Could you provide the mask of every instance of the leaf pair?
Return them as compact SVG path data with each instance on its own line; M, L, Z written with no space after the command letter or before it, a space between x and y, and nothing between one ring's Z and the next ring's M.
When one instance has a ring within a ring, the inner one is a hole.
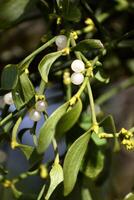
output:
M34 87L28 76L24 71L20 76L16 86L12 91L13 96L13 100L17 109L19 110L21 108L27 103L34 97L35 93Z
M42 153L47 149L51 142L55 134L56 134L57 139L58 138L62 137L64 133L68 131L74 125L78 119L82 109L82 104L80 99L78 99L78 100L74 106L68 111L67 110L69 107L69 101L64 104L57 109L46 121L43 125L40 130L38 142L37 151L40 153Z

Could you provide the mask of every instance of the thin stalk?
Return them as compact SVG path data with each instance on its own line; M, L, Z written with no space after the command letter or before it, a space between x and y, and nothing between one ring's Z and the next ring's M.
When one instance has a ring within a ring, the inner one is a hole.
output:
M59 159L58 146L55 138L53 138L52 143L55 154L55 163L59 163Z
M88 93L90 102L90 106L91 110L92 120L93 124L96 124L97 122L95 110L95 108L93 96L90 84L89 80L87 83L87 85Z
M73 48L74 46L75 48L76 44L75 40L71 34L70 35L70 41ZM81 60L81 56L80 52L76 51L75 50L75 54L77 58Z
M20 68L22 66L33 57L35 56L46 48L48 47L55 42L56 37L53 37L53 38L43 45L37 49L25 58L21 63Z
M45 89L46 84L41 78L40 86L39 87L38 94L41 95L43 94Z

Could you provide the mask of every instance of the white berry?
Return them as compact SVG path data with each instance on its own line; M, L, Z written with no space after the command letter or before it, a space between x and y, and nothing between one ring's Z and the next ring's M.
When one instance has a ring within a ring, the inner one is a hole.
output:
M59 50L60 49L61 50L65 48L67 44L67 37L64 35L61 35L57 36L57 37L55 42Z
M4 95L4 103L10 105L14 104L12 96L12 93L10 92Z
M73 71L78 73L84 71L85 69L85 64L83 63L84 62L78 59L77 59L73 61L71 65L71 68Z
M29 113L29 118L34 121L39 121L41 118L41 113L34 109L32 109Z
M84 77L82 73L73 73L71 76L71 82L76 85L80 85L84 80Z
M46 110L46 102L42 100L38 101L37 101L35 105L36 110L40 112L42 112Z

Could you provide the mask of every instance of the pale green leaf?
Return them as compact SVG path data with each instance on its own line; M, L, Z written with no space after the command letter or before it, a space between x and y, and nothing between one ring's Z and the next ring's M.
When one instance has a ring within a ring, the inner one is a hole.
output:
M50 53L45 56L44 57L39 64L38 68L41 76L43 80L47 83L48 81L48 75L51 67L54 62L62 55L62 51L58 51L56 52Z
M77 44L76 46L71 49L74 51L88 51L96 49L100 50L98 49L103 49L104 47L101 41L96 39L86 39L84 40L83 40L78 43Z
M26 156L27 160L29 160L34 150L34 147L22 144L19 144L19 147L17 148L21 149L21 150L24 154Z
M78 99L77 103L71 108L67 112L59 121L56 127L56 137L58 138L62 137L64 133L65 133L73 127L73 126L78 120L82 110L82 103L80 99Z
M12 65L10 64L6 66L5 66L2 72L1 81L1 88L7 90L13 89L16 85L18 80L18 67L16 65Z
M55 135L56 127L56 126L58 122L61 118L66 112L69 105L69 102L67 102L61 106L53 113L52 114L45 122L41 128L39 132L38 144L37 149L38 153L42 153L47 149L51 142L54 135Z
M49 200L50 197L53 192L56 188L63 180L63 170L60 164L56 163L55 163L52 168L50 172L50 184L49 188L45 197L45 200Z
M64 174L64 194L65 196L69 194L73 189L76 182L77 177L81 164L82 160L87 149L88 144L90 137L90 131L87 131L86 133L81 136L72 144L67 153L64 162L63 170Z

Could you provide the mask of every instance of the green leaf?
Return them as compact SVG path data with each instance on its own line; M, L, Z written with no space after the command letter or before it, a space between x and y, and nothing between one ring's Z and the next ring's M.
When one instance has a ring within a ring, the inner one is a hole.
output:
M87 149L88 144L90 137L90 133L88 130L86 133L81 136L72 144L67 153L65 158L63 167L64 177L64 194L65 196L69 194L73 189L76 182L77 177L81 164L82 160Z
M48 81L48 75L51 67L54 62L62 55L62 51L58 51L56 52L50 53L45 56L44 57L39 64L38 69L43 80L47 83Z
M22 89L20 81L20 80L19 78L17 85L16 86L12 91L13 100L15 105L17 109L18 110L25 105L25 103Z
M46 121L43 125L40 130L39 136L37 149L38 153L42 153L47 149L51 142L56 130L56 126L58 122L61 118L66 112L69 105L69 102L67 102L61 106L53 113L52 114Z
M16 122L13 128L12 133L12 141L16 141L17 143L17 133L20 125L22 121L22 117L20 116Z
M63 10L63 16L66 20L75 22L79 22L81 18L81 12L78 6L75 4L68 0L64 0L62 4Z
M13 96L13 98L15 105L18 110L22 107L27 103L34 97L35 93L34 87L31 82L27 74L25 72L21 74L19 78L19 80L15 88L12 92Z
M109 83L110 79L111 78L107 77L102 69L101 69L97 70L97 72L95 73L95 77L98 81L106 83Z
M106 139L99 138L97 134L93 132L91 136L92 139L95 143L98 146L103 146L103 145L106 145L107 141ZM102 129L101 129L102 130ZM102 132L102 131L101 132Z
M134 200L134 194L132 193L128 193L130 194L127 194L125 198L122 200Z
M12 65L10 64L6 66L5 66L2 72L1 81L1 88L7 90L13 89L16 85L18 80L18 67L16 65Z
M87 152L84 158L84 162L83 162L81 170L88 178L93 179L93 180L97 178L98 176L102 171L104 167L105 156L102 150L98 148L98 146L93 143L89 145L89 147Z
M26 156L27 160L29 160L34 150L34 147L22 144L19 144L19 149L21 149L21 150L24 154Z
M0 5L0 28L6 28L8 27L22 16L28 6L28 5L30 1L31 0L16 0L18 1L10 0L1 0ZM32 1L32 5L33 3L34 2L36 1Z
M64 133L65 133L73 127L73 126L77 121L78 120L82 110L82 104L81 99L78 99L77 103L71 108L70 108L68 112L64 115L63 116L59 121L56 127L56 137L58 138L62 137Z
M21 85L24 98L25 102L26 103L30 101L35 94L35 92L34 87L29 78L27 74L24 72L22 75L21 73L20 80Z
M94 39L86 39L78 43L77 44L76 46L71 49L74 51L88 51L96 49L103 49L104 47L100 40Z
M56 163L55 163L52 168L50 172L50 184L49 188L45 197L45 200L49 200L50 197L53 192L56 188L63 180L63 170L60 164Z

